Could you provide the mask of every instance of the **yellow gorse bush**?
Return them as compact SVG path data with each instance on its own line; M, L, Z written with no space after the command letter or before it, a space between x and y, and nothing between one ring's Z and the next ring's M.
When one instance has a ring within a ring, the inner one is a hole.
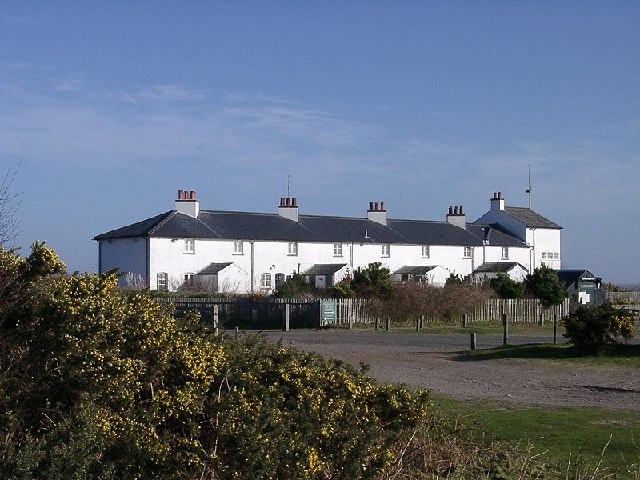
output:
M349 366L251 336L218 337L200 322L197 313L181 319L173 316L171 307L160 305L144 292L128 292L118 289L118 273L65 275L63 262L43 244L34 244L31 255L24 260L14 252L0 251L0 267L14 278L14 289L30 300L11 310L11 322L4 322L3 371L12 372L0 381L0 433L17 447L4 448L1 478L255 478L288 479L315 478L375 478L392 467L396 442L407 440L427 415L428 397L425 391L416 393L399 387L377 385L371 378Z

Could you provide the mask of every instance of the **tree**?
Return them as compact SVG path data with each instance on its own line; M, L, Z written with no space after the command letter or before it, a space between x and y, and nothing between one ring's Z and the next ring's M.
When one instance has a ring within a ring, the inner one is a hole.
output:
M17 212L20 198L20 194L14 193L12 189L17 173L19 164L15 168L7 170L3 179L0 183L0 247L7 249L10 247L17 234Z
M564 335L574 345L591 347L596 349L604 345L617 343L617 337L630 338L634 335L634 326L633 319L625 310L614 307L611 303L605 302L598 306L580 305L574 313L569 315L562 320L566 331Z
M390 298L394 292L394 287L390 279L390 270L382 265L380 262L374 262L369 264L367 268L359 268L355 270L351 284L352 289L356 296L367 298L376 298L383 299Z
M498 272L495 278L490 279L489 284L492 289L500 298L509 299L522 298L524 295L524 283L513 280L505 272Z
M312 288L303 275L295 272L290 276L287 280L277 287L272 296L279 298L298 298L310 296Z
M544 308L549 308L553 306L558 305L567 297L567 291L565 286L560 280L556 271L550 267L544 265L535 269L533 274L528 275L526 281L526 289L531 295L539 300Z

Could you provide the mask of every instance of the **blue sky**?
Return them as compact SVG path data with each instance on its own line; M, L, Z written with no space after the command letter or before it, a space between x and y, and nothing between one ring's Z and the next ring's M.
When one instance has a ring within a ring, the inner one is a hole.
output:
M449 205L463 205L471 222L487 211L493 192L502 190L510 206L526 206L528 164L533 168L533 209L563 226L562 251L564 268L588 268L608 281L640 284L640 193L640 2L427 2L338 1L220 2L46 2L0 1L0 166L5 171L20 164L13 189L22 194L18 243L25 250L33 240L44 240L57 249L71 270L97 270L97 234L170 210L178 189L197 190L201 208L275 212L279 198L287 193L287 174L291 165L291 194L299 198L301 213L364 216L369 201L384 201L390 217L443 220Z

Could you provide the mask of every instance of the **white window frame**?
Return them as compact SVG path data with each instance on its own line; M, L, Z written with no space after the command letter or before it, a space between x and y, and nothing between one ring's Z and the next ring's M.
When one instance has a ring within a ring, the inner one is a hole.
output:
M191 238L185 238L184 241L184 253L189 254L194 254L195 252L195 239Z
M184 286L191 288L195 287L195 277L194 273L188 272L184 274Z
M472 254L472 247L468 246L465 246L463 252L463 258L468 259L470 259Z
M288 245L288 255L291 256L297 256L298 254L298 242L289 242Z
M430 246L428 245L422 245L422 257L425 258L430 258Z
M270 289L272 288L271 273L262 273L260 279L260 288L265 289Z
M342 257L343 255L343 244L341 243L334 243L333 248L333 256L336 257Z
M390 244L388 243L386 243L381 245L381 256L387 258L385 257L390 257Z
M167 272L158 272L157 275L157 284L156 289L160 291L168 291L168 276Z
M501 259L504 260L508 260L509 258L509 248L505 246L504 245L501 249Z
M233 254L236 255L243 255L243 243L245 243L241 240L234 240L233 245Z

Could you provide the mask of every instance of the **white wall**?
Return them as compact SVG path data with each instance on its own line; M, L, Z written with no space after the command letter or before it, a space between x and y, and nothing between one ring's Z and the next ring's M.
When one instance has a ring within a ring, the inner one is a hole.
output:
M303 273L315 264L335 263L348 265L335 274L334 281L338 282L358 268L366 268L370 263L379 262L393 273L403 266L440 266L447 271L464 277L471 274L473 270L486 262L501 261L501 246L472 246L472 258L464 258L464 246L452 246L430 245L429 257L422 257L422 245L390 245L390 256L382 256L382 245L378 243L343 243L341 256L334 256L334 243L299 243L297 255L288 255L288 242L244 241L242 254L235 254L233 240L196 239L194 253L186 252L184 239L150 238L149 287L157 290L157 273L167 273L169 290L175 290L183 284L185 274L196 274L212 263L232 262L232 265L218 272L219 290L232 293L251 292L251 275L253 271L253 292L270 293L275 287L275 275L279 273L289 275L293 272ZM102 240L102 271L114 268L146 276L146 238ZM509 247L509 261L516 261L529 268L529 248ZM547 238L539 236L539 230L536 234L536 242L548 248L556 242L556 237ZM271 278L271 289L261 289L261 274L269 274ZM433 279L434 283L441 283L442 278ZM442 276L441 269L437 275Z
M532 270L541 266L543 263L548 266L555 269L560 269L562 257L561 250L561 230L555 229L544 229L540 228L536 229L530 228L527 231L527 243L533 247L532 254ZM559 258L550 259L548 253L558 254Z

